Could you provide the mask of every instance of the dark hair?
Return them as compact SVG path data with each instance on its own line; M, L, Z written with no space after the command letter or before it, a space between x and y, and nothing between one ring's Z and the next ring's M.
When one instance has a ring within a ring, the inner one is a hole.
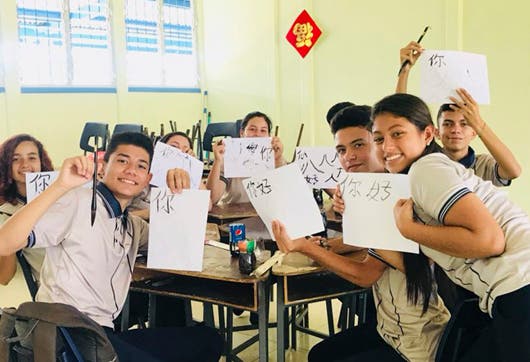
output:
M423 131L429 126L434 126L429 108L419 97L409 94L401 93L397 93L386 97L376 103L372 109L372 121L369 127L373 127L373 121L378 114L389 113L399 117L404 117L411 123L416 126L417 130ZM420 157L420 158L427 154L434 153L443 152L443 150L434 139L429 143ZM407 169L401 173L405 173L409 170Z
M176 136L180 136L184 137L188 141L190 149L193 149L193 146L191 138L185 133L180 131L174 131L176 132L172 132L165 135L159 140L159 142L166 143L173 137Z
M358 106L349 106L341 109L335 114L330 123L331 132L334 135L340 130L344 128L351 127L358 127L367 129L368 131L372 130L368 127L370 123L371 107L366 105L362 105Z
M32 136L28 134L18 134L4 141L0 147L0 203L7 202L12 204L16 204L17 191L16 184L13 179L12 174L12 160L16 147L21 143L26 141L34 143L38 150L38 153L41 164L41 171L53 171L53 166L51 160L42 143Z
M436 119L438 124L439 124L440 117L441 117L443 112L450 111L454 111L451 107L451 105L455 106L455 104L445 103L447 104L442 104L439 108Z
M417 304L420 300L420 295L423 300L423 313L427 310L431 296L434 291L433 286L435 281L439 284L446 288L447 279L443 280L436 278L430 265L428 258L421 252L417 254L403 253L403 257L407 282L407 297L410 302ZM423 131L429 126L434 126L429 109L425 103L419 98L410 94L398 93L386 97L375 104L372 110L372 123L376 116L380 114L388 113L398 117L404 117L419 130ZM442 148L434 140L427 146L420 157L431 153L442 152ZM408 172L408 168L404 172Z
M104 156L104 161L108 162L110 157L116 150L118 146L123 145L131 145L139 147L144 149L149 155L149 164L151 164L152 159L154 150L153 145L149 137L141 133L137 132L124 132L116 134L111 138Z
M356 105L352 102L346 101L343 102L340 102L335 104L331 107L329 109L326 115L326 119L329 125L331 122L334 116L341 110L347 107L354 106Z
M265 114L261 112L257 111L255 111L247 114L242 121L240 130L243 131L246 127L248 123L251 119L256 117L260 117L264 118L267 124L269 134L270 134L272 127L272 122L269 117Z

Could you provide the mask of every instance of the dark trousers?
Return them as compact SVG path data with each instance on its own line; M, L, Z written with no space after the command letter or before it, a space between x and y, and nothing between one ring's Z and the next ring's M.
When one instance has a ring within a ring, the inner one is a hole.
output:
M380 362L404 362L398 353L381 338L377 332L375 323L371 323L348 329L330 337L315 345L310 351L308 357L308 362L319 362L323 361L328 362L371 362L375 361Z
M180 327L154 328L130 330L120 333L114 333L110 328L105 328L108 337L115 350L118 355L120 362L149 362L176 361L189 362L194 361L215 362L219 361L224 345L223 339L215 329L203 326L197 326L193 327Z
M523 361L530 361L530 284L518 290L498 297L497 297L494 303L492 311L493 318L490 324L481 333L478 338L465 355L460 361L465 362L479 361L483 362L490 361L516 362Z

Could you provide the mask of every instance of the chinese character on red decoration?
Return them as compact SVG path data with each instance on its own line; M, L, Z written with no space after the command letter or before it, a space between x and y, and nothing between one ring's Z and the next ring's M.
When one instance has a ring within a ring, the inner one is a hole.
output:
M315 44L320 36L322 32L315 22L307 12L306 10L303 10L294 22L286 36L287 41L297 50L300 55L304 58Z

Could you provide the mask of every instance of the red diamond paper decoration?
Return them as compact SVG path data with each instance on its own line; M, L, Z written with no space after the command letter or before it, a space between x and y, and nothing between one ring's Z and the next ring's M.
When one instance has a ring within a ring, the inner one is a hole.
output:
M315 44L322 32L311 17L306 10L303 10L294 22L286 35L287 40L296 50L304 58Z

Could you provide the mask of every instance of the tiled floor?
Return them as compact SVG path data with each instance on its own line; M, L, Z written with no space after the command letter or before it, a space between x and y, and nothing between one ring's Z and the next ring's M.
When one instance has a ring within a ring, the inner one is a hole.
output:
M15 278L8 287L0 286L0 307L18 306L22 302L30 299L21 273L17 273ZM297 350L287 350L285 356L285 361L306 361L308 352L312 346L320 340L319 338L300 333L298 333L297 342ZM327 324L325 306L323 302L310 304L310 327L324 333L327 333ZM243 361L248 362L258 361L258 344L256 343L238 355ZM276 361L276 329L269 328L269 361ZM234 345L238 344L255 334L253 330L234 333ZM249 324L249 313L245 312L240 316L234 316L234 325L242 325ZM194 319L198 320L202 320L202 306L198 303L193 303L193 309ZM271 302L270 321L276 321L276 312L275 303ZM333 303L333 308L336 323L340 305L336 299ZM225 361L224 356L220 361Z

